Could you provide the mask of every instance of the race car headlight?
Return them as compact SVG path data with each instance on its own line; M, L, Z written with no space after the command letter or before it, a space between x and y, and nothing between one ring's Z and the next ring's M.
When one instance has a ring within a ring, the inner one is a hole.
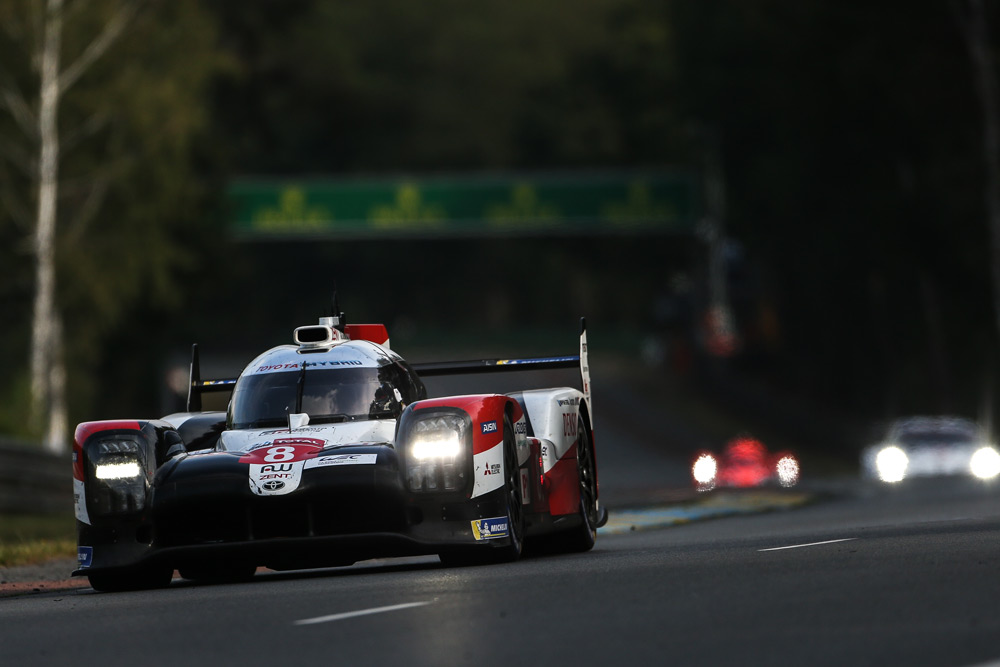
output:
M100 480L125 480L135 478L141 475L142 471L138 461L121 461L123 462L106 463L95 466L95 477Z
M408 430L405 448L408 489L415 492L454 491L463 487L466 480L466 458L463 453L469 451L471 424L468 416L448 413L428 416L413 422Z
M898 482L904 479L908 465L908 458L905 452L897 446L889 446L880 450L876 457L875 463L877 472L880 479L885 482L892 483Z
M709 486L714 484L717 472L717 463L715 458L709 454L701 454L692 466L692 474L696 482L701 486Z
M779 483L782 487L789 487L794 486L798 482L800 474L800 470L798 462L793 456L784 456L777 461L776 470Z
M980 479L992 479L1000 475L1000 454L994 447L986 446L977 450L970 459L970 469L973 475Z
M99 440L88 445L87 450L92 485L88 492L89 512L94 515L125 514L139 512L144 509L148 483L145 471L145 461L141 445L129 436L118 436Z
M437 459L453 459L461 452L462 436L461 427L456 424L457 418L442 418L429 419L418 422L412 433L412 442L410 446L410 455L418 460Z

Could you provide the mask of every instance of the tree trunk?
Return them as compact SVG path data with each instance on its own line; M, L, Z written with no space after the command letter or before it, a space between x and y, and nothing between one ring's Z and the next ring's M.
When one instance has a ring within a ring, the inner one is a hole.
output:
M61 92L59 76L63 0L48 0L40 56L40 91L38 121L38 136L39 146L37 214L34 245L36 261L36 288L32 326L31 361L32 418L36 426L44 421L46 449L58 453L66 451L65 377L55 293L55 245L58 187L59 153L58 110Z
M56 298L56 243L59 178L60 143L58 116L61 97L80 77L119 37L143 4L143 0L122 0L101 32L63 72L60 68L64 0L46 0L40 45L33 60L39 64L39 104L34 138L38 143L37 184L37 210L33 248L36 261L36 288L33 312L31 348L31 418L33 427L43 429L45 448L57 454L68 450L68 422L66 394L66 371L63 350L63 331Z

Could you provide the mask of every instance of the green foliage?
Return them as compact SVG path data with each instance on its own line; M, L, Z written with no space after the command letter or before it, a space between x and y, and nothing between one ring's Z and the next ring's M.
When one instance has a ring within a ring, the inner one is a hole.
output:
M670 39L664 22L656 18L656 4L634 0L463 3L452 0L431 0L417 5L400 0L376 3L298 3L274 24L250 18L255 12L270 15L270 2L250 9L242 3L231 4L219 14L222 25L243 28L233 34L243 64L242 77L231 80L218 109L226 122L219 130L243 171L299 173L413 169L452 170L658 162L669 156L662 150L672 131L665 92L671 77Z
M26 416L29 412L29 381L27 372L25 371L13 372L6 375L3 382L0 386L0 433L27 441L36 438L38 434L31 431Z
M53 558L74 556L76 552L75 522L72 514L54 516L50 515L6 515L0 525L0 567L10 567L39 562Z
M671 21L677 36L681 111L717 131L726 168L730 234L742 240L766 270L766 299L779 308L782 337L780 354L758 369L797 391L866 412L890 416L902 412L959 410L974 414L983 401L984 380L996 358L996 336L990 308L990 261L982 190L981 113L968 56L954 11L961 3L920 3L903 10L894 2L878 2L857 6L831 1L789 3L772 0L753 2L671 2ZM1000 42L995 15L992 20L994 49Z
M118 40L64 93L60 110L61 177L57 247L58 299L66 328L65 341L74 416L85 414L95 384L93 378L107 334L120 324L138 298L154 301L165 309L180 304L177 277L195 266L188 245L198 241L210 223L203 215L214 194L209 181L198 174L200 145L205 141L207 125L206 97L212 77L227 68L227 58L217 49L215 23L196 0L142 2L138 14ZM17 254L1 264L12 269L0 297L14 301L23 313L34 289L33 265L28 254L34 198L23 194L32 191L34 179L30 172L20 175L17 206L27 212L27 221L18 218L9 206L0 215L2 237L15 239L0 252ZM21 0L4 4L11 22L0 45L7 56L2 66L27 102L37 108L38 82L30 54L38 39L30 28L33 3ZM114 0L66 3L61 59L64 69L76 60L123 4ZM0 117L0 142L12 142L36 151L33 139L24 137L6 114ZM30 318L18 319L18 363L27 358L26 331ZM14 161L9 159L3 168L10 174ZM6 350L16 349L12 340Z

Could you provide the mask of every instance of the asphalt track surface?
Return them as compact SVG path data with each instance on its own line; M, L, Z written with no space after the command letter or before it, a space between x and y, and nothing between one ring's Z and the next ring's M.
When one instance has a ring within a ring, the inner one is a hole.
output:
M885 489L850 479L809 481L791 494L749 494L729 493L699 498L698 504L662 501L684 476L685 462L638 441L597 402L603 495L614 511L594 550L585 554L538 556L503 565L446 569L434 557L363 562L346 568L286 573L261 572L248 584L198 585L178 579L167 589L102 595L86 587L0 599L0 664L140 664L549 665L553 664L808 665L978 665L1000 660L1000 487L943 479ZM673 521L670 512L714 505L733 511ZM636 489L647 489L656 500L642 512L632 506ZM663 520L645 523L634 517L659 514ZM759 503L752 509L785 508L758 513L739 510Z

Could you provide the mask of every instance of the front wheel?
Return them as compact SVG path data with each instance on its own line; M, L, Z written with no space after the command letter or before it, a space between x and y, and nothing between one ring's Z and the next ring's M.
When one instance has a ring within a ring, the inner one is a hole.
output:
M495 547L483 545L472 548L438 554L441 560L447 566L460 566L515 561L522 555L524 542L524 511L522 501L521 479L513 428L509 417L505 415L503 422L503 464L504 484L502 488L506 513L508 534L504 545Z
M524 530L524 513L520 472L513 429L509 416L504 416L504 472L509 538L509 542L500 560L507 561L517 560L521 555L523 550Z
M582 415L579 414L577 428L578 435L577 448L577 462L580 502L579 515L582 522L566 536L565 546L569 551L585 552L593 548L596 540L596 531L599 521L596 468L593 445L587 425Z

